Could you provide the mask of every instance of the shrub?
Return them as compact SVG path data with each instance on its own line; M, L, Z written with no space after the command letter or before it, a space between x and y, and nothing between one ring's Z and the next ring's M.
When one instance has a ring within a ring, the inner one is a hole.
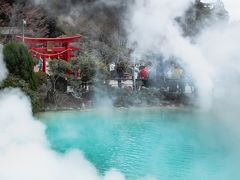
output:
M71 68L73 72L77 71L79 68L80 72L80 76L83 83L84 82L91 81L94 77L96 73L96 63L94 58L90 55L85 55L83 56L78 57L80 58L72 59L71 62Z
M37 85L39 86L43 84L47 84L47 82L49 78L48 74L44 73L46 72L39 71L35 73L36 81Z
M10 74L7 78L8 79L5 79L3 83L0 87L0 89L5 88L13 87L14 88L19 88L30 97L32 106L32 110L34 113L39 111L42 107L43 105L38 96L37 92L33 90L30 88L30 84L28 83L24 80L16 76Z
M9 73L14 75L22 79L28 83L29 83L30 87L32 90L36 90L37 86L36 87L36 82L35 75L33 71L33 61L27 49L23 44L15 43L12 42L5 45L3 51L4 56L4 60L8 69Z

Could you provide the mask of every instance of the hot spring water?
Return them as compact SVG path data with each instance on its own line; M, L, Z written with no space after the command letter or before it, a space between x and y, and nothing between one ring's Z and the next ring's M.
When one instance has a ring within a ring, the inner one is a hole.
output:
M127 179L146 179L150 178L163 180L174 179L184 179L188 180L197 179L210 180L229 179L240 179L240 173L238 169L240 165L239 153L240 145L229 129L217 120L213 115L185 110L172 110L174 109L162 110L157 109L151 110L130 110L116 109L111 111L105 110L94 110L79 112L61 112L47 113L40 115L40 119L47 125L46 133L52 147L56 152L63 153L71 149L80 149L88 160L98 169L99 174L103 174L112 168L115 168L124 174Z

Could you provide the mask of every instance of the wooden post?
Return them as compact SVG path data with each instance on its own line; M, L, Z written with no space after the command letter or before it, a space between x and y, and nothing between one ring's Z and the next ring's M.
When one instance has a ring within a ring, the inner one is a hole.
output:
M45 74L46 70L46 58L47 57L43 56L43 70L42 70Z
M67 42L66 48L67 50L67 62L69 62L71 57L70 56L70 42Z

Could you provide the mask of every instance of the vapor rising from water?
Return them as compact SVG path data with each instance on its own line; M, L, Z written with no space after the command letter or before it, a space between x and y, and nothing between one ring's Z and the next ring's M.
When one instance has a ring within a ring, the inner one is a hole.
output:
M231 128L231 131L236 132L236 135L239 136L239 113L240 103L239 99L240 95L240 61L239 63L240 55L239 50L238 50L240 38L239 33L240 27L240 23L230 23L227 27L214 28L208 31L202 36L198 39L198 43L202 50L204 54L212 65L214 66L215 71L214 82L214 86L212 106L212 111L217 115L219 120L222 120L225 124Z
M108 171L105 177L100 177L97 173L97 171L93 165L84 158L83 154L79 151L73 150L63 155L61 155L53 151L48 143L45 133L45 126L41 123L35 120L32 114L30 100L18 89L5 89L0 92L0 129L1 127L0 136L0 180L52 180L56 179L61 180L77 180L81 179L88 180L98 180L102 179L107 180L123 180L125 177L115 170ZM2 53L0 53L0 64L1 62L0 71L0 79L3 80L6 76L6 72L7 72L2 59Z
M160 1L156 0L150 0L148 1L140 0L135 2L135 5L129 9L130 16L129 14L130 19L126 23L126 27L129 33L129 43L135 45L137 53L143 55L149 53L158 54L162 54L166 57L174 56L180 58L184 64L186 64L185 68L193 75L194 82L195 82L199 90L199 104L205 107L210 107L210 93L213 87L212 77L213 71L212 67L202 53L198 46L191 44L190 40L183 37L179 27L176 22L175 18L183 15L186 10L189 6L192 1L190 0L179 0L175 1L163 0Z
M200 95L199 102L205 107L221 105L220 110L224 110L225 115L238 117L240 104L238 100L240 96L239 86L240 72L240 54L238 49L240 40L240 26L238 22L233 22L223 25L220 24L210 29L205 29L193 45L187 38L182 37L179 27L174 20L176 16L181 16L188 7L192 0L138 0L129 9L128 17L125 26L128 32L129 44L137 44L136 53L145 54L151 52L157 52L162 53L166 56L174 55L178 57L186 64L186 68L190 71L198 87ZM26 180L55 180L80 179L89 180L102 179L98 175L94 166L89 163L84 157L82 153L74 150L62 156L51 150L46 138L44 131L45 127L33 118L29 99L19 90L15 89L7 89L0 92L0 165L0 180L17 180L21 179ZM225 4L231 15L232 19L238 19L239 15L235 8L240 4L235 1L225 0ZM112 169L103 179L124 179L123 175ZM2 62L2 53L0 53L0 82L6 77L7 71ZM211 105L213 88L215 92L220 90L215 100ZM236 111L230 111L236 107ZM225 120L229 117L224 116ZM115 5L114 1L110 1Z
M236 21L234 20L239 20L240 18L240 13L239 9L240 7L240 3L234 0L223 0L224 5L227 10L229 13L231 20ZM218 0L202 0L202 2L210 3L214 3L220 1Z
M209 108L214 106L213 102L215 94L219 99L219 95L225 92L239 83L238 78L240 67L238 60L240 54L238 49L239 39L239 22L232 23L233 19L240 18L240 14L236 12L234 7L238 7L239 3L229 0L225 0L224 2L229 13L231 21L227 23L214 24L211 27L203 29L200 36L194 40L194 43L187 38L182 36L182 32L179 26L176 22L176 17L182 16L192 1L190 0L173 0L172 2L168 0L148 0L150 1L139 0L129 9L129 20L125 23L128 33L129 43L134 45L137 54L143 55L148 53L159 54L163 54L165 57L174 56L180 59L180 63L187 69L188 73L192 75L195 83L198 89L199 96L198 103L201 107L209 109ZM239 87L235 87L235 96L238 91ZM222 96L223 103L227 97L226 96Z
M91 8L104 6L110 8L124 7L129 9L125 15L124 20L124 27L128 34L127 38L130 45L134 45L137 54L144 55L149 53L158 54L163 54L166 58L172 56L179 58L187 71L192 77L198 89L199 97L196 104L208 109L212 106L212 102L213 92L217 93L216 89L219 89L219 80L223 78L219 73L224 71L227 76L238 68L236 61L238 54L236 47L236 40L238 36L238 23L234 23L217 24L209 28L202 30L200 37L194 40L194 44L187 38L182 36L182 31L176 21L176 17L181 17L189 7L195 0L151 0L123 1L125 0L118 1L96 0L89 4L82 0L77 1L63 1L70 13L62 13L53 9L52 12L58 12L60 25L68 23L73 27L78 24L79 29L86 28L81 26L82 21L87 22L86 31L90 31L96 34L105 29L97 25L98 20L104 25L105 20L110 18L99 8L95 13L96 8ZM225 7L228 10L231 22L235 21L240 19L239 8L240 4L233 0L223 0ZM36 4L40 4L46 7L57 7L54 0L47 1L41 0L34 0ZM84 19L85 14L92 11L100 18L93 21ZM220 0L201 0L202 2L216 3ZM221 82L221 88L225 88L226 86L223 87ZM223 35L227 41L223 40ZM120 12L119 16L123 15ZM225 79L227 78L225 74Z

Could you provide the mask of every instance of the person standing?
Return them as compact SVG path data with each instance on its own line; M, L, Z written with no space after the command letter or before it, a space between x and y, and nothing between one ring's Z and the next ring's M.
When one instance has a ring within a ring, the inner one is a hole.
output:
M177 82L177 87L179 92L182 93L185 91L185 86L183 73L184 73L183 69L179 66L181 65L176 65L174 71L174 76Z
M113 79L115 78L115 63L113 62L111 62L109 66L110 74L110 78Z
M39 70L42 71L43 71L43 60L41 56L40 57L38 63Z
M142 81L142 83L144 87L148 87L148 80L149 74L148 70L146 66L142 66L140 71L139 74L140 78Z
M124 69L121 65L120 63L117 63L116 67L117 77L118 83L118 87L121 88L122 86L122 80L124 76Z
M138 69L137 65L133 65L132 72L133 70L133 89L136 90L138 89L137 82L139 74L139 67Z

